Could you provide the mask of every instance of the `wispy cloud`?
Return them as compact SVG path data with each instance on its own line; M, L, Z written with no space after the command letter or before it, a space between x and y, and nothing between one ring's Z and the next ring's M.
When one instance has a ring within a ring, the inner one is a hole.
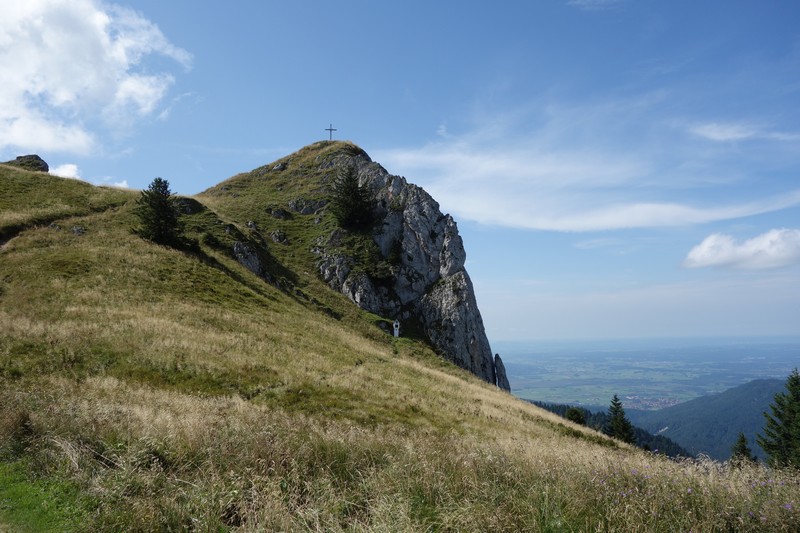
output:
M709 140L723 142L738 141L752 139L762 139L780 141L800 141L800 133L775 131L752 124L731 122L724 123L720 122L708 122L695 124L689 127L689 132L694 135Z
M654 94L639 98L577 106L553 105L533 106L515 113L479 118L473 129L460 135L453 134L420 147L388 150L374 154L391 172L402 173L428 190L445 208L460 218L485 224L530 229L565 231L593 231L630 228L679 226L745 217L800 205L800 189L791 189L778 193L761 193L757 174L749 177L746 162L706 151L665 119L661 120L652 111L659 106L660 95ZM717 126L700 131L717 138L745 138L755 134L752 129Z
M758 130L751 125L731 123L705 123L695 125L690 128L690 132L697 136L710 140L717 141L736 141L751 138L757 136Z
M684 261L684 266L691 268L716 267L744 269L766 269L783 267L800 263L800 229L773 229L767 232L742 242L737 242L732 236L718 233L710 235L690 251Z
M627 245L627 242L619 238L609 237L600 238L583 240L574 243L573 247L583 250L591 250L604 248L619 247Z
M566 4L583 10L604 10L619 7L626 0L569 0Z
M138 119L154 113L174 80L172 73L155 71L145 65L147 56L167 57L185 68L190 68L192 59L189 53L171 44L156 25L130 9L88 0L61 1L57 0L29 0L25 2L4 2L0 7L0 104L0 148L10 146L26 149L86 154L96 146L97 132L93 124L114 130L127 128Z

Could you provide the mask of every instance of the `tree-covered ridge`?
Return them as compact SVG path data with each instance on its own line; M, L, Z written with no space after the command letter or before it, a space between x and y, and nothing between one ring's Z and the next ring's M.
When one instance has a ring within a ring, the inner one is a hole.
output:
M670 407L654 411L631 411L627 413L632 423L653 433L658 432L678 443L689 451L692 456L702 453L722 462L730 457L732 447L741 431L752 446L754 455L761 460L766 459L766 455L756 441L756 436L762 433L764 422L763 412L768 410L774 395L783 388L783 381L776 379L758 379L716 394L701 397Z
M670 439L660 435L655 435L633 424L632 429L637 447L674 458L693 456L688 451ZM563 404L556 404L534 401L532 403L569 420L574 420L574 412L579 412L584 420L583 425L601 432L610 422L610 418L607 412L592 412L584 408ZM568 417L571 413L573 418Z

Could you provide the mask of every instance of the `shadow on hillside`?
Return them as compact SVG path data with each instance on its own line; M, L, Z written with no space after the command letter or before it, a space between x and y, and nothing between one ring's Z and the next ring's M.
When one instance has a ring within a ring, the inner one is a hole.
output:
M332 309L315 298L308 295L299 287L300 283L298 275L279 261L270 251L265 237L256 227L248 225L249 231L244 231L235 224L223 220L215 211L193 198L181 197L177 200L178 209L182 212L186 236L181 251L220 271L238 283L275 302L275 296L269 293L264 285L225 264L208 251L212 250L235 261L247 269L263 282L276 288L299 303L316 311L322 312L338 320L342 318L342 314ZM234 251L238 243L258 262L255 268L247 265Z

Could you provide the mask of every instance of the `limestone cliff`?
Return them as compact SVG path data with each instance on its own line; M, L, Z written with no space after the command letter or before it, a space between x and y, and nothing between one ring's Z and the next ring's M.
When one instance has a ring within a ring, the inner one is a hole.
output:
M314 250L319 256L318 266L321 276L334 289L340 291L361 307L384 317L400 320L403 328L418 328L444 357L485 380L509 390L504 368L499 358L492 355L470 278L464 267L466 255L456 223L451 216L441 212L438 203L420 187L407 182L405 178L390 174L361 150L342 152L327 162L332 180L338 170L349 167L357 170L360 185L368 188L374 200L375 227L371 236L381 257L374 257L371 265L359 264L357 259L342 243L346 236L344 230L337 230L319 241Z

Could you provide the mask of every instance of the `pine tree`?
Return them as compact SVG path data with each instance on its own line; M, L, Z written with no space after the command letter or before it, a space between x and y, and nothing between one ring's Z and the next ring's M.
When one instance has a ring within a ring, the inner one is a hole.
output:
M632 424L626 417L622 404L616 393L612 398L608 413L608 420L602 431L607 435L627 443L632 444L636 444L636 439Z
M731 457L730 459L732 463L741 465L747 463L753 463L757 461L753 454L751 449L748 445L747 440L743 432L740 432L736 441L731 450Z
M757 442L768 455L767 461L770 466L781 467L791 466L800 467L800 374L796 367L789 376L786 383L786 392L778 393L774 396L774 401L770 406L771 414L764 413L766 421L764 428L764 436L757 436Z
M147 189L143 190L135 208L135 212L141 223L141 227L135 232L140 236L159 244L174 246L180 244L181 230L178 212L175 207L174 200L167 181L157 176Z
M586 413L583 409L575 407L569 407L565 413L565 418L577 424L586 425Z
M354 229L365 226L373 220L372 203L368 188L359 184L358 176L355 167L349 166L340 171L333 185L333 193L329 208L342 227Z

